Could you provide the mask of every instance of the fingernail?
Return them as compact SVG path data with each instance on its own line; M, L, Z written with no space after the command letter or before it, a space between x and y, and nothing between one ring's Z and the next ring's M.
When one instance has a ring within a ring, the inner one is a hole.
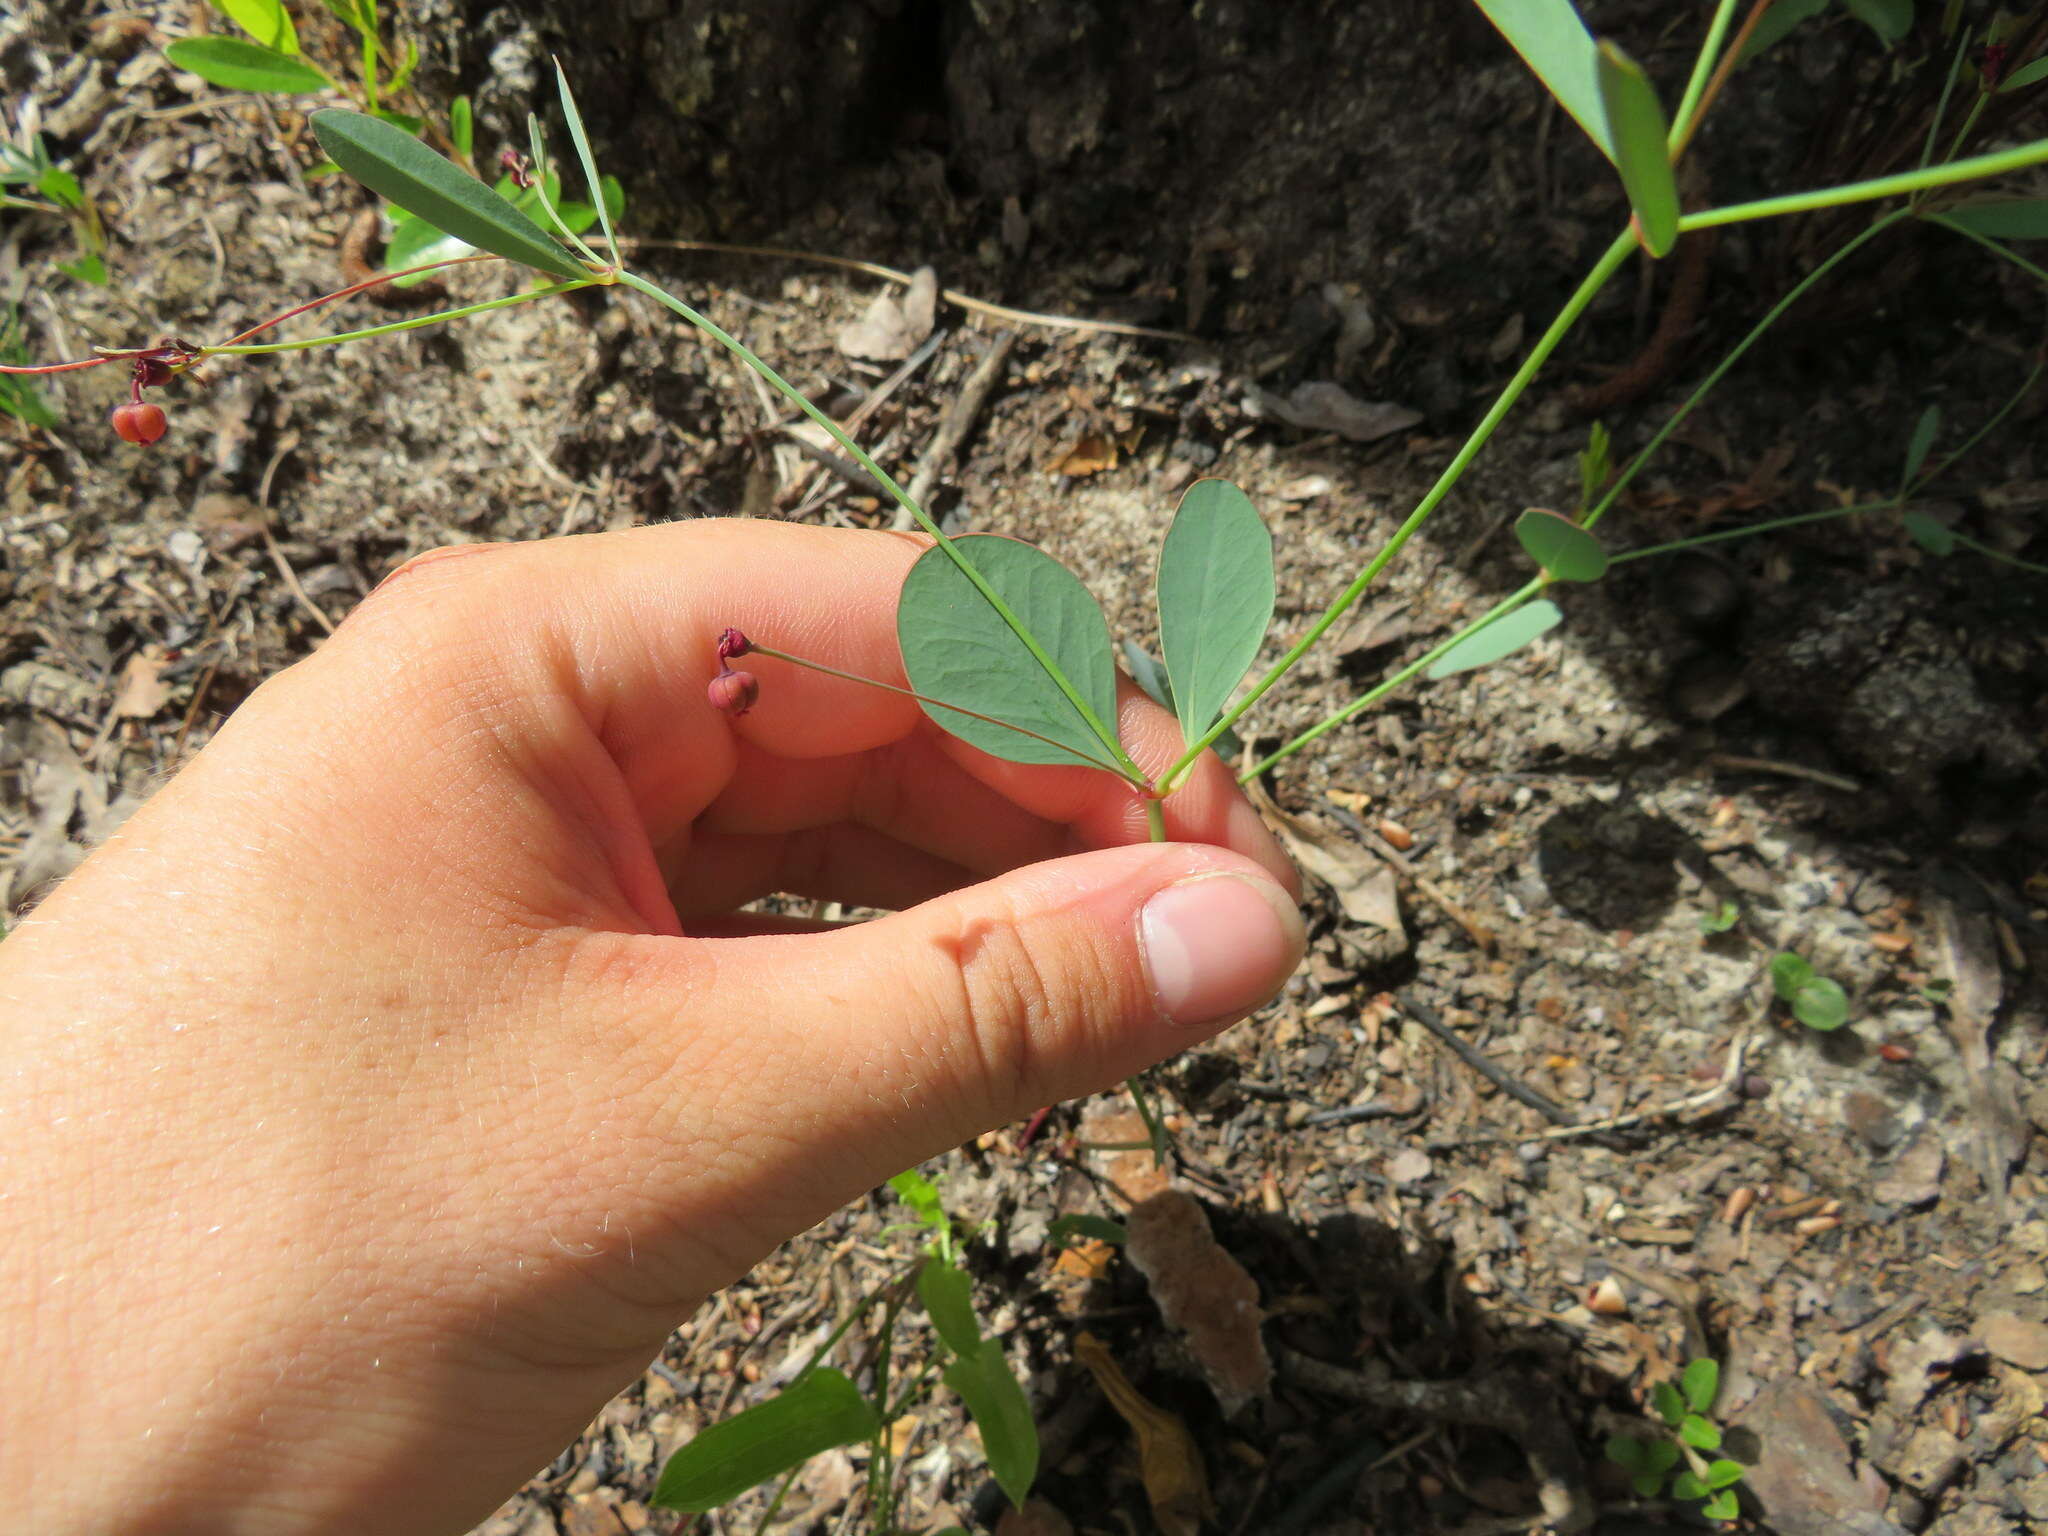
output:
M1304 928L1299 912L1277 885L1265 880L1222 873L1183 881L1154 894L1139 915L1141 941L1158 1005L1170 1021L1187 1026L1208 1025L1240 1017L1271 998L1290 975L1304 948Z

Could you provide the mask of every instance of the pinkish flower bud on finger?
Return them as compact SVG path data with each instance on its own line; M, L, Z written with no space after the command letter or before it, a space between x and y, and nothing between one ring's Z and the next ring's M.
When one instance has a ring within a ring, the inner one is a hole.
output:
M735 628L727 627L721 631L716 643L716 653L721 662L747 654L753 649L751 643L743 633Z
M756 702L759 692L758 680L750 672L725 669L712 679L707 690L707 697L713 707L733 717L744 715Z

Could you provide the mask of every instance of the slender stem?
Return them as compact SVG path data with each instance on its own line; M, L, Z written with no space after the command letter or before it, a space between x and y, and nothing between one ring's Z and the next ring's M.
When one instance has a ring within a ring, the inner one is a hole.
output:
M1385 679L1368 692L1293 739L1239 775L1239 784L1247 783L1374 704L1419 674L1458 644L1536 596L1546 583L1539 576L1415 661Z
M1113 730L1104 723L1014 612L930 516L848 433L743 343L697 311L648 280L630 272L621 272L618 279L676 313L732 353L816 423L919 523L1009 627L1107 749L1128 778L1143 782L1144 774L1123 749Z
M290 309L230 338L217 351L240 344L250 337L295 317L378 286L393 282L399 278L462 264L497 261L504 259L487 253L433 262L398 271L379 274Z
M239 355L261 355L330 346L428 327L473 315L510 307L595 285L594 280L578 280L555 284L451 310L354 331L284 342L243 345L208 346L201 349L201 356Z
M1893 510L1899 505L1895 499L1854 504L1780 517L1628 551L1612 556L1609 561L1610 567L1717 543L1747 538L1775 530L1833 520L1854 515Z
M1919 164L1924 167L1932 161L1936 142L1941 124L1945 117L1954 88L1959 78L1974 35L1974 29L1966 27L1959 29L1957 47L1938 102L1936 111L1930 121Z
M1844 244L1786 293L1750 330L1692 392L1615 479L1581 522L1588 529L1597 524L1652 456L1757 340L1800 298L1847 257L1890 226L1911 215L1909 208L1891 211Z
M2048 367L2048 361L2036 363L2018 389L1970 438L1936 465L1924 469L1918 483L1927 484L1938 478L1975 448L1978 443L1995 430L2029 392Z
M1887 198L1999 175L2048 161L2048 140L2037 140L2027 145L1912 171L1835 187L1796 193L1682 215L1678 227L1683 232Z
M1993 238L1984 235L1945 215L1937 214L1922 215L1926 222L1937 224L1969 239L2023 270L2043 283L2048 285L2048 271L2028 260Z
M1638 246L1632 230L1621 231L1576 289L1470 436L1397 532L1292 648L1206 733L1156 783L1168 791L1208 747L1304 656L1358 599L1444 499L1546 361L1602 287Z
M764 1536L785 1500L794 1482L803 1469L804 1464L800 1463L797 1467L791 1468L784 1476L767 1505L763 1510L754 1528L754 1536Z
M1144 800L1148 829L1148 839L1153 842L1163 842L1167 840L1161 799L1149 794Z
M1997 550L1970 536L1951 530L1951 535L1956 543L2002 563L2039 574L2048 575L2048 565L2028 561Z
M16 365L0 364L0 373L32 375L61 373L99 366L122 359L118 357L97 357L87 360L45 365Z
M750 640L750 651L839 678L911 698L923 705L953 711L1035 740L1075 757L1088 766L1114 773L1118 770L1067 745L1028 729L965 707L928 697L914 690L796 656ZM1134 789L1149 789L1149 784L1142 777L1132 781ZM1156 801L1148 799L1147 804L1156 805Z
M1153 1152L1156 1165L1164 1167L1168 1141L1165 1126L1150 1098L1142 1073L1125 1079L1125 1085L1143 1122L1147 1127L1149 1138L1148 1144Z
M1669 157L1674 166L1683 155L1755 26L1769 7L1770 0L1756 0L1732 46L1722 56L1721 47L1737 0L1720 0L1673 120L1667 141Z
M1988 104L1993 92L1980 90L1949 148L1948 155L1952 158L1964 143Z

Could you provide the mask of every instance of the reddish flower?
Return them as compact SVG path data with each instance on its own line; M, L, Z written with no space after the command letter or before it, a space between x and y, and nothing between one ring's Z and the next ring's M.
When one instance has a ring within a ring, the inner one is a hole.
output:
M127 442L140 445L153 444L163 437L167 429L165 413L157 405L136 401L117 406L111 414L112 427L118 436Z
M708 684L707 697L713 707L733 717L744 715L757 701L759 690L758 680L749 672L725 668Z

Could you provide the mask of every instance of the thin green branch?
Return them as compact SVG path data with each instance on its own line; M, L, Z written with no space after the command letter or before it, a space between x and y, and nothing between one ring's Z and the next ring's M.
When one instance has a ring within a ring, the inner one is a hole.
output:
M562 282L504 297L436 313L349 332L283 342L202 347L199 354L204 357L262 355L330 346L428 327L478 314L511 307L596 285L596 279Z
M2037 574L2048 575L2048 565L2025 560L1995 549L1970 536L1951 530L1951 535L1957 544L1999 562Z
M1667 139L1668 150L1675 161L1691 137L1696 125L1693 120L1719 57L1738 0L1720 0L1678 107L1673 116Z
M1679 229L1684 232L1910 194L1928 189L1996 176L2048 162L2048 139L2021 146L1935 166L1835 187L1779 196L1680 216Z
M2048 270L2026 259L1997 240L1972 229L1944 214L1934 213L1921 216L1926 222L1944 227L1971 240L2042 282L2048 286Z
M1930 121L1919 164L1923 168L1932 161L1941 123L1945 118L1954 88L1959 78L1974 35L1974 29L1966 27L1959 29L1957 47L1934 114Z

